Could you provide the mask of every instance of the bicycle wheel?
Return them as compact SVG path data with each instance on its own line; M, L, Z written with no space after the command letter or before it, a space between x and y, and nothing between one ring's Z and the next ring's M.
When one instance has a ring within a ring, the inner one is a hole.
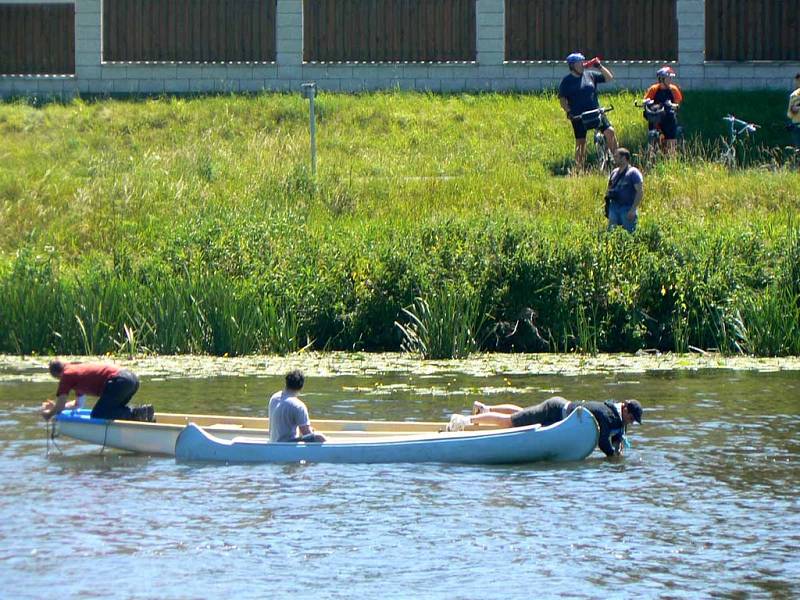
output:
M648 165L655 163L657 157L659 153L660 139L660 133L656 130L652 130L648 132L647 148L645 154L645 158Z
M736 168L736 152L734 146L728 146L719 157L719 162L723 165L732 170Z
M594 137L596 157L598 162L598 167L601 172L610 172L613 167L613 156L608 148L605 137L605 136L597 130Z

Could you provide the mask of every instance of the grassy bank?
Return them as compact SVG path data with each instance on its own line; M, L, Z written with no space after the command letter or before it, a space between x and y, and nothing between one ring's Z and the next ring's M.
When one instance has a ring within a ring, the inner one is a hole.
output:
M323 95L318 102L319 175L315 183L308 173L307 104L295 95L85 102L39 107L0 104L0 352L137 352L238 354L289 351L308 345L331 349L411 349L433 356L465 353L473 349L583 351L709 348L759 354L800 354L800 178L770 149L786 142L780 124L785 102L781 93L730 94L690 93L682 115L689 137L688 154L681 160L656 164L646 172L646 200L636 236L603 233L601 202L604 180L600 175L566 176L572 152L571 131L552 95L474 95L432 96L421 94ZM731 173L712 162L726 111L766 125L744 155L747 169ZM616 106L613 122L623 143L638 153L645 139L644 123L630 93L604 96Z

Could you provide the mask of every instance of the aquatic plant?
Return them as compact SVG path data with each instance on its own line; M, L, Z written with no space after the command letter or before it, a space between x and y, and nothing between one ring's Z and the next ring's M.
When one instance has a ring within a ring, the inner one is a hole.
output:
M479 298L473 294L464 295L450 291L430 295L428 299L416 298L412 306L401 309L408 320L406 324L395 322L403 337L400 348L404 351L415 353L427 359L456 358L464 358L480 349L480 334L487 319L486 315L482 310Z

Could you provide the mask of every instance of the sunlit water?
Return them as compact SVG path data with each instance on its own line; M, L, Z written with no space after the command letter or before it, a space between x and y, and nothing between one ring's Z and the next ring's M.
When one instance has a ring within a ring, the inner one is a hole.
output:
M305 395L313 417L375 419L442 420L478 399L529 405L556 393L572 399L639 398L645 407L644 424L632 433L633 446L622 460L607 461L598 450L583 463L492 467L438 465L328 465L186 466L164 457L135 456L60 439L48 459L44 428L35 411L39 401L54 394L55 384L28 371L4 371L0 392L0 598L284 598L309 594L325 598L481 598L800 597L800 372L759 373L724 370L641 374L473 376L440 370L422 377L405 373L309 378ZM280 377L236 377L198 379L145 377L136 401L153 403L162 411L264 415L268 395L280 387Z

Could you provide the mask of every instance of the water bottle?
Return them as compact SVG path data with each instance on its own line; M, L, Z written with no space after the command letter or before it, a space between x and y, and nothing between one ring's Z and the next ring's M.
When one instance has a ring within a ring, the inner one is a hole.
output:
M599 66L600 63L602 59L603 58L599 56L595 56L595 57L588 60L583 63L584 68L591 68Z

